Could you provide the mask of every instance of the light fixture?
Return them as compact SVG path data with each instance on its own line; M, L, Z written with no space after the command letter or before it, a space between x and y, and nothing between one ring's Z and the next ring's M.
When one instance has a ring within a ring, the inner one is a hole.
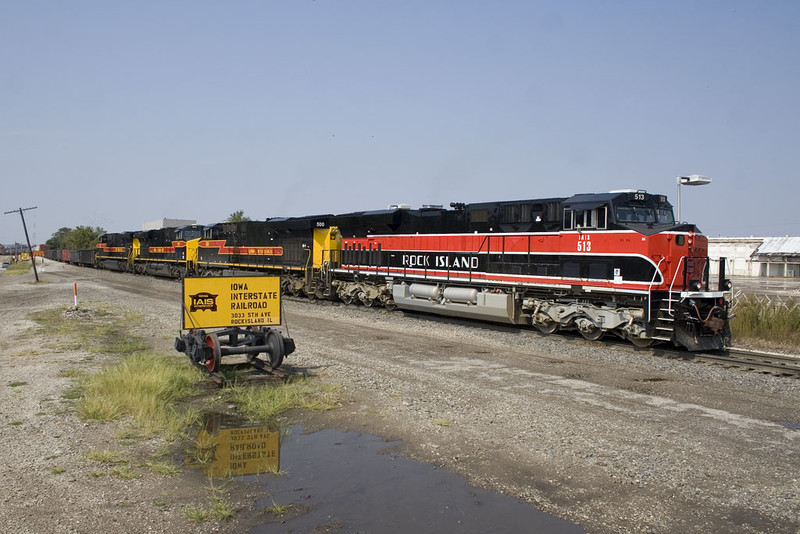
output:
M677 205L678 211L677 215L678 223L682 222L681 217L681 185L697 186L711 184L712 179L709 177L697 174L686 176L679 176L676 178L677 188Z

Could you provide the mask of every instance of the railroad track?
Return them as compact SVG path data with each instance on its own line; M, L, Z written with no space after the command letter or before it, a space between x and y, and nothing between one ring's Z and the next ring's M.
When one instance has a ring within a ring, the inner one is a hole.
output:
M747 370L784 376L791 376L800 379L800 358L770 353L753 351L742 349L732 348L728 351L716 353L682 353L683 359L691 359L702 362Z

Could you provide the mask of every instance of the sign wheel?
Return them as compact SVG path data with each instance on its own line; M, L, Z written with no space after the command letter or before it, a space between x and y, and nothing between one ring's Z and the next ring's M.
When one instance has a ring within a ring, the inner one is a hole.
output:
M217 335L212 333L206 335L205 342L208 345L212 348L212 357L205 362L205 366L210 373L214 373L219 370L221 361L221 349L219 339Z
M270 329L267 333L266 343L269 348L269 352L267 356L270 368L275 369L281 365L283 361L285 350L285 345L282 336L275 331Z

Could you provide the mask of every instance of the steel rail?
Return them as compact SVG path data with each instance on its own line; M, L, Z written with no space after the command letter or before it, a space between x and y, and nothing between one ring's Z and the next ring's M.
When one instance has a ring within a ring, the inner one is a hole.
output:
M792 356L734 348L724 352L676 353L676 357L684 359L715 364L778 375L800 378L800 358Z

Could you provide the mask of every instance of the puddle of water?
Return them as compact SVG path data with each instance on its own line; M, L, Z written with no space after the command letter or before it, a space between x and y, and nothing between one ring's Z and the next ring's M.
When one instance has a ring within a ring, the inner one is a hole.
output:
M317 532L332 531L346 533L364 532L397 533L439 533L443 532L480 533L542 532L559 534L584 532L580 526L539 511L520 500L470 486L461 477L446 470L405 458L379 452L398 443L388 443L376 436L327 430L304 435L301 426L296 426L282 439L280 455L281 476L262 478L267 496L257 502L257 509L278 505L292 505L283 524L279 519L253 528L251 533Z
M577 525L537 510L523 501L471 486L460 476L443 469L381 451L399 444L373 435L326 430L305 434L301 425L278 431L273 427L247 423L229 416L214 414L208 416L205 427L198 435L191 465L201 468L212 477L236 477L263 485L265 495L256 502L256 510L264 510L274 506L289 506L283 516L262 515L264 523L251 529L254 534L307 532L436 533L444 532L475 533L583 533L583 529Z

